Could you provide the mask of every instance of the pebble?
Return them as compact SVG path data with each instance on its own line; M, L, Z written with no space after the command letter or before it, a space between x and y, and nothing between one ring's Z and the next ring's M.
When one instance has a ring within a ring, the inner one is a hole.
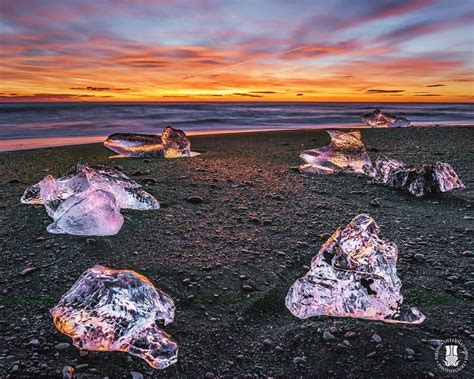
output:
M132 379L142 379L144 378L143 374L140 373L135 371L130 371L130 376L131 374Z
M146 177L141 179L144 184L156 184L157 182L158 181L154 178L148 177Z
M464 283L464 286L470 289L474 289L474 281L468 281Z
M268 348L269 347L273 346L272 345L272 341L270 339L266 339L264 340L263 341L263 345Z
M415 353L414 350L410 349L411 348L406 348L405 351L406 355L412 357L410 356L414 356Z
M382 339L379 335L375 334L371 337L371 340L376 343L380 343L382 340Z
M299 364L304 364L306 362L306 358L302 357L296 357L293 359L293 363L298 365Z
M327 341L332 340L336 339L335 338L335 337L331 332L327 331L326 330L323 334L323 339Z
M243 286L242 284L242 288L243 290L248 292L253 291L253 287L252 286L248 284L244 284Z
M37 339L33 339L27 344L33 346L38 346L40 345L40 341Z
M24 276L37 270L38 269L33 267L29 267L27 268L26 268L19 273L21 274L19 275Z
M381 207L381 205L380 201L376 198L374 200L373 198L370 202L370 206L375 207Z
M466 257L474 257L474 252L472 251L464 251L459 254Z
M59 343L55 345L55 349L58 350L65 350L69 348L70 344L66 342L61 342L63 343Z
M205 201L204 200L202 197L198 196L191 196L187 198L186 201L192 204L201 204Z
M370 358L375 356L376 354L376 352L374 351L372 352L368 353L370 354L365 355Z
M428 341L431 346L436 348L437 347L441 346L443 344L443 340L435 339L430 339L432 340L428 340Z
M417 253L414 255L414 259L418 262L423 262L425 260L425 256L424 255L420 253Z
M214 373L210 372L206 372L205 376L203 376L207 379L213 379L215 377Z

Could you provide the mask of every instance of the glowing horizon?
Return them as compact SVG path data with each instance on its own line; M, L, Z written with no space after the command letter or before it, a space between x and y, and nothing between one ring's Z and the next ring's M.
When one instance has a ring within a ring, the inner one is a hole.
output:
M0 102L79 101L170 102L215 101L394 102L471 102L473 98L474 66L474 11L467 1L426 0L365 2L339 0L330 2L276 0L271 2L231 1L199 1L143 0L132 2L123 0L91 1L18 0L0 12L1 64Z

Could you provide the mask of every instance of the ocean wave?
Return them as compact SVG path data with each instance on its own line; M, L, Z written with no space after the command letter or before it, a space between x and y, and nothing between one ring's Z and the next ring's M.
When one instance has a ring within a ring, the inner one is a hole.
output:
M474 120L474 111L472 104L458 103L433 104L427 103L13 103L7 104L0 104L0 139L33 138L71 136L93 136L110 134L115 132L160 133L162 128L169 125L178 127L188 131L212 130L279 129L317 127L323 125L356 125L361 123L360 116L379 108L386 112L407 117L415 123L425 124L470 123Z

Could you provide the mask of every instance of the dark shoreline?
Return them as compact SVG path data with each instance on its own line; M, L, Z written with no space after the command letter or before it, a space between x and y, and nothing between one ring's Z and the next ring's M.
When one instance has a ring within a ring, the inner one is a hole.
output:
M248 129L250 130L228 129L219 130L211 129L205 129L187 132L188 135L193 137L202 136L224 135L247 134L263 133L298 132L306 133L304 132L332 130L369 129L371 128L366 125L357 125L357 126L341 124L342 125L335 124L331 127L321 125L317 127L300 128L294 129L290 128L266 129ZM62 148L70 146L101 144L103 140L105 140L107 136L95 136L69 136L55 137L15 139L7 139L2 141L4 142L18 141L17 143L21 143L20 141L28 141L33 145L43 140L59 139L66 140L83 139L85 140L90 139L95 141L88 142L56 144L49 146L43 146L32 148L22 148L6 150L2 146L0 140L0 153L9 153L17 151L24 151L45 149L52 148ZM412 125L410 129L419 128L455 128L474 127L474 125L466 124L461 125L437 124L431 125Z
M403 129L361 129L364 143L378 152L369 151L371 158L386 155L410 164L433 163L438 160L450 163L467 186L465 190L421 199L368 183L367 178L347 175L319 176L302 175L291 168L302 163L298 157L301 151L326 144L330 140L321 129L192 136L193 150L205 152L196 158L171 160L149 159L107 159L112 153L98 144L80 145L0 153L0 266L3 314L0 326L4 342L0 350L0 375L15 377L59 377L62 367L88 364L77 369L78 377L130 377L129 371L137 371L148 377L202 377L207 373L230 377L245 374L282 377L361 377L376 376L405 377L445 376L436 365L431 339L460 338L472 352L474 338L472 250L474 128L451 126L438 128L422 127ZM96 264L132 269L145 275L174 299L177 306L176 321L164 328L177 340L180 350L178 363L163 371L152 370L141 360L122 353L89 353L84 357L72 346L65 350L56 350L55 344L71 341L55 330L48 312L84 271ZM292 316L283 304L290 285L303 273L327 236L361 212L368 212L381 226L381 238L397 243L400 251L398 267L405 302L423 312L428 319L420 326L396 325L363 320L318 317L302 321ZM48 173L58 175L79 161L95 164L119 165L125 173L142 184L152 177L157 182L144 187L161 201L162 209L156 212L124 211L125 223L118 236L88 238L47 234L45 227L50 221L43 208L19 204L19 199L27 185L38 181ZM204 204L191 205L184 200L191 195L203 196ZM458 377L469 377L472 359ZM324 331L330 331L336 338L327 342L322 336ZM28 266L38 269L22 277L19 273ZM378 344L370 340L377 333L383 340ZM294 364L295 357L305 357L305 363ZM374 198L379 199L380 207L370 206ZM414 357L407 357L406 348L415 351ZM249 292L242 290L245 283L254 289ZM424 254L422 261L414 258L416 253ZM471 257L460 254L470 249ZM29 344L35 338L40 344Z

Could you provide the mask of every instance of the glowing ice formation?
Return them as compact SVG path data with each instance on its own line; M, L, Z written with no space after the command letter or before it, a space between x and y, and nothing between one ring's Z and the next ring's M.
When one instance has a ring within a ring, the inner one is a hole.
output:
M408 167L402 162L384 157L380 157L376 161L374 165L370 167L366 166L366 171L368 175L373 177L375 183L385 185L394 188L404 190L417 197L421 197L431 193L447 192L452 190L464 188L464 184L451 166L447 163L437 162L433 165L422 165L415 167Z
M360 131L353 131L345 132L332 130L327 132L331 138L329 145L319 148L305 151L300 154L300 158L304 160L307 164L299 166L303 172L323 174L332 174L337 172L358 173L364 173L363 167L372 164L368 156L363 143L361 139L361 135Z
M181 130L175 129L171 127L166 127L163 131L161 137L156 135L124 133L118 133L110 135L104 142L104 146L117 153L121 156L130 157L151 157L155 156L169 158L188 157L198 155L198 153L191 152L191 145L189 140L185 133Z
M88 192L70 196L63 202L59 206L53 214L54 222L47 227L47 231L51 233L58 234L87 235L98 235L103 236L114 235L118 233L122 226L124 221L123 217L120 213L120 208L117 206L115 197L109 192L100 190L92 190Z
M189 140L184 131L176 129L170 127L166 127L163 131L161 137L163 144L163 152L165 158L170 158L187 157L191 156L191 145Z
M173 321L175 313L175 306L173 300L162 291L154 287L152 283L145 277L131 270L116 270L101 266L95 266L85 271L72 287L50 311L56 328L62 333L71 337L73 343L77 348L94 351L117 351L126 352L144 359L151 367L163 369L177 362L178 348L176 343L169 334L157 327L155 321L161 321L166 325Z
M367 124L373 128L387 128L392 127L390 128L401 127L408 127L412 124L409 120L403 117L399 117L381 112L378 108L373 112L362 116L362 120Z
M419 324L425 319L424 315L415 308L411 308L402 304L403 298L400 292L401 282L396 273L396 265L398 254L397 246L393 243L386 242L379 238L380 228L368 214L359 214L343 229L338 229L323 245L316 256L312 259L310 271L295 282L288 292L286 299L286 305L293 315L303 319L313 316L325 315L330 316L370 319L393 323L406 323Z
M48 174L42 181L27 188L21 199L21 203L32 204L44 204L48 214L54 219L54 223L47 228L50 233L65 233L77 235L113 235L119 231L123 223L123 218L119 213L121 208L140 210L150 210L159 209L159 203L153 196L143 190L140 185L116 169L103 166L91 166L83 164L79 164L59 179Z

